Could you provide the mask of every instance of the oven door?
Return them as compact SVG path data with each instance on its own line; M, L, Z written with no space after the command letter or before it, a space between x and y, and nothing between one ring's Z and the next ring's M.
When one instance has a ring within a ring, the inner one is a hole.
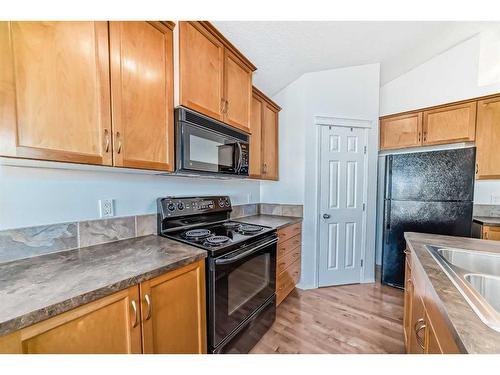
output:
M243 323L275 294L277 235L273 234L256 243L217 258L210 259L209 284L209 342L212 349L216 347Z
M242 141L220 133L184 122L180 122L180 129L180 169L186 171L206 172L232 174L239 174L242 168L244 157L243 153Z

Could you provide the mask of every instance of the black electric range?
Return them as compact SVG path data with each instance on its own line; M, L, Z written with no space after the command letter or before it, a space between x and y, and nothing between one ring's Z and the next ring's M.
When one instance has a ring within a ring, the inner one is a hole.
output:
M209 253L206 262L207 308L207 330L208 348L210 353L247 353L270 327L275 319L275 294L277 234L275 229L267 227L229 220L232 209L230 199L226 196L211 196L209 197L170 197L158 199L158 234L165 237L204 249Z

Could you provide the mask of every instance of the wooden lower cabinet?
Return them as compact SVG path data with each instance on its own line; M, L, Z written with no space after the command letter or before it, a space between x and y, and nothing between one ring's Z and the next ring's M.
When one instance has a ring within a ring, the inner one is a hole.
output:
M301 258L301 224L297 223L285 227L278 230L278 235L279 239L277 247L276 280L276 302L278 306L290 293L294 289L300 278Z
M413 288L413 284L411 276L411 260L407 258L405 264L405 282L404 305L404 317L403 322L404 328L405 346L408 350L410 341L411 334L412 320L411 314L412 310Z
M141 335L138 286L134 286L62 314L47 320L0 338L0 353L49 354L84 354L101 353L108 354L141 353Z
M489 226L486 225L482 226L482 237L483 239L500 241L500 227L496 226Z
M150 353L206 353L205 312L205 291L204 262L203 260L100 299L0 338L0 353L51 354L93 354ZM148 294L149 305L145 298Z
M404 319L404 327L406 352L410 354L451 354L460 353L460 349L454 340L452 332L448 329L448 324L445 317L440 310L440 301L416 257L412 257L410 251L406 249L407 256L405 272Z
M142 329L143 343L143 351L147 354L181 354L206 353L205 289L205 269L202 261L201 261L140 284L141 300L141 312L143 319Z

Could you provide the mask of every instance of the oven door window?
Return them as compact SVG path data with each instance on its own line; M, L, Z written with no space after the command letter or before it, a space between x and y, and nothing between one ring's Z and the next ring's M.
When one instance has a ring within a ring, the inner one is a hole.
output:
M183 144L183 169L212 172L220 172L235 173L238 163L239 152L236 141L217 133L187 124L183 124L182 142Z
M276 244L272 244L242 259L225 265L215 265L215 300L213 306L215 327L213 332L214 346L218 345L222 340L270 298L275 293L275 280Z

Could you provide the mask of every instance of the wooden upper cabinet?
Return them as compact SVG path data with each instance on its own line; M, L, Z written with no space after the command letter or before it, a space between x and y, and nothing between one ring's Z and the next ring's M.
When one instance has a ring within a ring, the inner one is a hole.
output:
M0 22L0 109L0 154L7 156L95 164L112 165L111 147L111 120L110 111L108 33L107 22Z
M278 157L279 153L278 138L279 125L278 122L278 115L281 108L257 88L253 87L250 124L251 128L250 143L250 177L274 180L278 180L279 172Z
M179 88L180 104L211 117L223 121L223 111L225 104L223 100L224 80L224 47L222 42L202 25L197 22L191 22L185 21L179 23Z
M260 98L255 93L252 97L250 128L250 145L249 176L255 178L260 178L262 173L262 137L261 133L262 119L262 112L263 104Z
M213 25L205 21L180 21L179 25L178 60L179 69L178 97L174 103L199 112L246 132L250 131L250 126L252 87L252 72L256 69Z
M110 22L111 80L112 110L114 141L114 166L173 171L174 167L173 92L173 44L172 25L159 22Z
M422 123L422 112L408 114L395 116L381 119L380 122L380 148L381 150L402 148L419 146L421 145Z
M141 296L141 311L143 319L143 351L147 354L197 354L206 353L205 288L205 272L204 261L202 260L172 272L144 282L140 284Z
M226 49L224 62L225 72L225 97L224 122L246 132L250 132L251 101L252 97L252 70L247 67L237 56Z
M498 149L500 142L500 96L492 98L478 101L477 108L476 148L476 163L477 161L476 176L477 179L500 179L500 153Z
M278 111L268 103L264 101L262 117L262 157L263 161L262 168L262 179L278 180L278 175L279 161L278 157L279 153L278 136L279 127L278 126Z
M51 354L112 354L141 353L141 338L139 296L139 286L134 286L77 308L0 338L0 353Z
M474 141L475 137L476 117L476 101L456 105L441 107L423 112L423 145L432 145L470 141Z

